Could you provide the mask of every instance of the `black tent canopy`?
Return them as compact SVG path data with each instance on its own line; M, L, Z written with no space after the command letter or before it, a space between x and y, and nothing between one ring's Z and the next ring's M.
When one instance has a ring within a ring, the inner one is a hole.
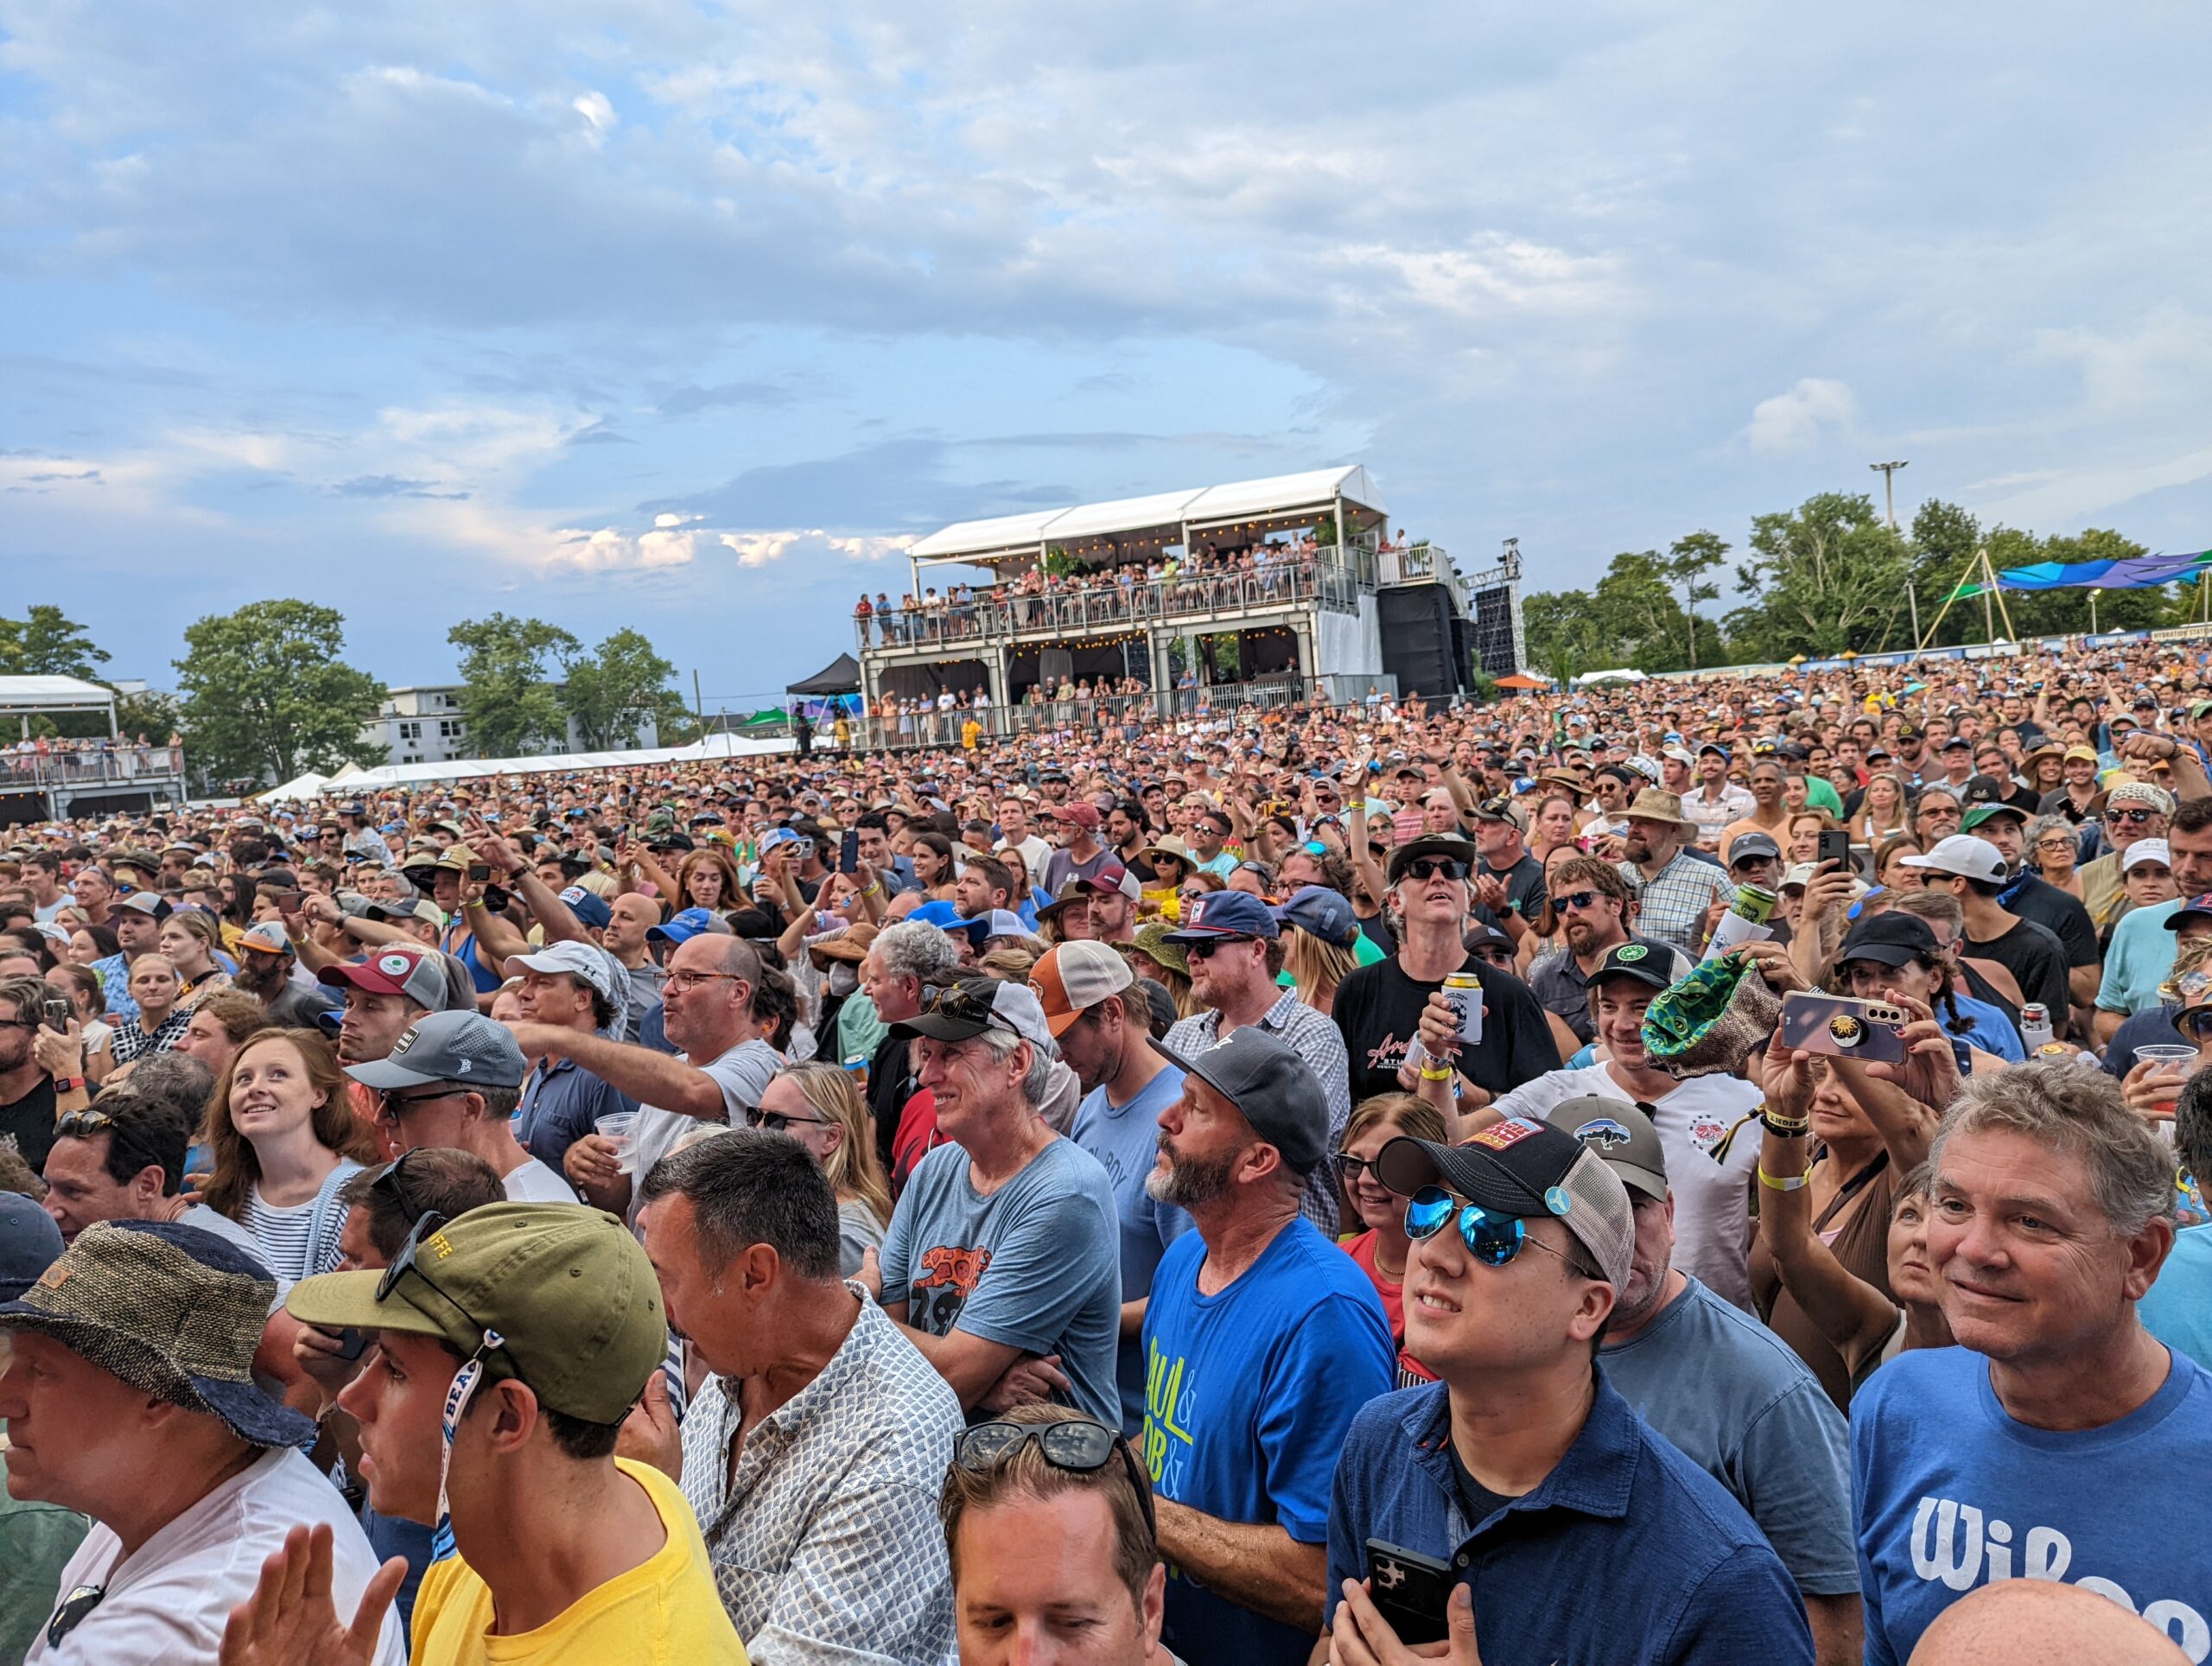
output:
M861 668L852 654L843 653L824 669L810 677L786 686L786 692L792 695L822 696L859 692L861 686Z

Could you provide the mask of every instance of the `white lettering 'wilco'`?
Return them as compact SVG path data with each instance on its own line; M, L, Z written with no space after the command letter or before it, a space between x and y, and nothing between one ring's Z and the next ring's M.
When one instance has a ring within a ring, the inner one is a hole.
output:
M2074 1556L2069 1536L2055 1528L2031 1526L2018 1544L2018 1565L2015 1566L2014 1529L2002 1519L1986 1519L1981 1509L1948 1498L1923 1496L1917 1504L1910 1547L1914 1571L1923 1580L1940 1582L1961 1593L1980 1584L2018 1577L2063 1581ZM2106 1596L2161 1629L2196 1663L2212 1655L2212 1625L2190 1605L2171 1599L2151 1601L2139 1610L2130 1593L2116 1581L2087 1574L2073 1582Z

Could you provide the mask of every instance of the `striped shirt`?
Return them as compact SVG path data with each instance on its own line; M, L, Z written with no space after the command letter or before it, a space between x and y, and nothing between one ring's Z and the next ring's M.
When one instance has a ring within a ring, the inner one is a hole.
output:
M337 1200L338 1189L363 1166L343 1159L312 1199L295 1205L279 1206L268 1204L257 1180L245 1199L242 1224L257 1245L263 1261L283 1289L307 1276L336 1270L340 1258L340 1235L346 1211Z

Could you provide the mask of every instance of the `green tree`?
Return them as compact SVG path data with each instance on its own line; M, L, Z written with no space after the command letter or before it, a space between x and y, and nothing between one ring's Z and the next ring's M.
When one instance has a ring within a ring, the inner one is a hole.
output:
M1815 658L1877 650L1891 622L1905 614L1905 581L1910 565L1903 536L1887 525L1867 495L1832 493L1815 495L1793 512L1764 514L1755 518L1750 542L1751 558L1737 567L1738 588L1756 600L1729 615L1729 633L1751 657L1780 660L1799 653Z
M385 690L379 680L342 663L342 615L335 610L296 599L254 601L228 614L205 616L185 630L186 657L175 662L182 698L181 715L193 763L213 779L254 777L280 783L306 770L330 771L362 753L361 728L374 715Z
M485 619L463 621L448 631L448 643L460 649L461 706L473 751L483 757L520 756L556 747L565 739L567 714L560 693L548 676L548 658L565 660L582 653L582 643L569 632L536 619L514 619L497 611Z
M566 713L575 720L579 737L588 750L601 751L637 747L644 719L652 716L664 737L685 714L681 696L670 687L676 670L640 633L625 628L607 637L591 655L578 653L567 659L563 698Z
M110 653L94 645L82 626L67 617L57 605L33 604L22 620L0 618L0 671L11 675L60 675L93 681L96 666L110 660Z
M1525 645L1532 665L1563 687L1583 671L1600 668L1600 660L1611 663L1603 651L1611 645L1603 638L1588 595L1582 592L1539 592L1523 598L1522 616Z
M1688 658L1687 622L1669 587L1662 558L1654 551L1618 553L1588 598L1601 639L1614 645L1615 652L1604 669L1627 665L1647 671L1681 669Z
M1700 665L1700 633L1712 637L1714 652L1718 652L1717 631L1709 631L1698 611L1700 603L1718 600L1719 586L1705 576L1720 565L1732 546L1711 531L1701 530L1675 540L1659 568L1669 582L1679 591L1679 607L1684 617L1688 669Z

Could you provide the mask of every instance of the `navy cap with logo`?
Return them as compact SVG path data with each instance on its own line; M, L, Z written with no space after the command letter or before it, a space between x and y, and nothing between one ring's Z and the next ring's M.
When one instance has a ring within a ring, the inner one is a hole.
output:
M365 1086L381 1091L448 1082L472 1086L519 1088L528 1070L527 1063L509 1027L471 1010L429 1013L401 1034L386 1059L346 1066L347 1073Z
M1167 934L1166 941L1189 943L1234 938L1274 940L1281 935L1274 912L1263 900L1242 891L1224 890L1192 897L1185 901L1181 922L1177 930Z
M1350 902L1339 893L1326 886L1313 885L1300 887L1276 913L1281 923L1293 925L1338 947L1351 946L1359 933L1358 919Z
M2212 893L2202 893L2183 900L2164 923L2167 930L2177 932L2184 921L2200 918L2212 918Z
M603 930L611 921L611 906L601 896L582 886L571 886L559 893L560 899L587 930Z
M60 1258L66 1247L57 1224L39 1203L20 1193L0 1192L0 1301L16 1301Z
M1284 1042L1254 1025L1243 1025L1211 1047L1186 1053L1174 1052L1155 1040L1154 1048L1189 1075L1197 1077L1230 1101L1262 1140L1274 1147L1287 1167L1300 1175L1309 1174L1327 1155L1331 1122L1325 1094L1311 1068Z
M1671 959L1646 944L1631 941L1612 948L1586 981L1592 987L1611 977L1624 977L1635 980L1655 990L1663 990L1671 986Z

